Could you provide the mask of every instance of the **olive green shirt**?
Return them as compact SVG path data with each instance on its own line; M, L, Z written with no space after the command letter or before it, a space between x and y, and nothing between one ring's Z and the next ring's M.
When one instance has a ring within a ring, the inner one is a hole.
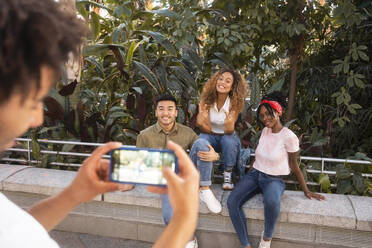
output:
M158 148L161 149L167 148L167 141L170 140L176 143L181 146L185 150L190 149L195 140L198 139L198 135L190 128L184 125L180 124L176 122L173 128L169 133L165 133L161 127L158 122L157 123L141 131L139 135L137 136L136 147Z

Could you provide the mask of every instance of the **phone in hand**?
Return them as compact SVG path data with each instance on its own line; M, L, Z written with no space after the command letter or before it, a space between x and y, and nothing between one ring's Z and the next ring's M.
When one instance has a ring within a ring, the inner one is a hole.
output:
M167 182L162 173L163 167L168 167L177 174L178 170L178 163L177 158L172 150L164 149L141 148L129 147L123 147L112 150L111 153L109 177L111 181L120 183L131 184L138 184L162 186L166 186Z

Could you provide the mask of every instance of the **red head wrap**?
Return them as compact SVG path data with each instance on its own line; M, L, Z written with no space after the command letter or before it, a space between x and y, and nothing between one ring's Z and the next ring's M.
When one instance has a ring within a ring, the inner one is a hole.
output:
M279 116L282 116L282 109L281 105L276 101L264 100L260 102L260 105L264 103L267 103L268 104L275 110L279 113Z

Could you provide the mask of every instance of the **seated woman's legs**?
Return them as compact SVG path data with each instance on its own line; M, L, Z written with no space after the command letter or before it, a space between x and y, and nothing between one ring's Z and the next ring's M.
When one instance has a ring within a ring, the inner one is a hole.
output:
M220 202L217 200L210 189L210 185L212 184L211 176L212 176L213 163L210 161L204 161L200 159L196 154L200 151L209 151L208 145L214 145L209 141L211 140L213 144L213 137L209 137L205 134L204 138L201 134L200 138L195 141L190 152L190 156L199 171L200 175L200 188L201 186L200 195L200 200L206 203L209 210L214 213L219 213L222 209Z
M206 139L202 138L198 138L193 144L191 149L190 154L191 159L196 166L199 171L200 175L200 186L208 186L208 187L212 184L211 179L213 164L211 161L202 161L196 154L200 151L209 151L209 149L208 145L210 145L210 142Z
M229 215L236 231L241 245L244 247L249 247L250 245L246 223L246 218L244 213L242 209L243 204L259 192L258 183L258 171L252 169L239 181L234 189L230 194L227 201L227 206L229 211Z
M282 179L272 177L262 173L260 177L259 184L261 190L263 194L264 206L265 228L263 236L264 240L271 240L273 235L278 218L280 214L280 203L281 197L285 189L285 184Z
M241 146L240 141L236 134L234 133L231 135L223 135L220 140L220 145L223 157L224 169L224 181L223 188L226 189L230 190L233 188L232 179L232 171L237 162L239 151Z

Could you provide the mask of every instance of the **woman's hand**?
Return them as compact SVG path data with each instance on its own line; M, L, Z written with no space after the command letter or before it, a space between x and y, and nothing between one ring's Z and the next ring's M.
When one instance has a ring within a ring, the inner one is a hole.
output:
M297 159L298 154L297 152L291 153L288 152L288 154L289 164L292 171L293 171L297 178L306 197L307 197L310 199L314 198L318 200L325 200L325 198L324 196L317 193L314 193L309 190L307 186L302 173L298 166Z
M210 145L207 146L211 149L208 151L199 151L197 154L198 157L203 161L215 161L219 159L219 156L217 152L215 152L214 148Z
M201 122L207 122L205 121L209 120L209 110L207 105L206 104L200 103L199 106L199 111L198 118L199 118Z
M224 132L227 134L232 134L234 131L235 123L237 119L237 115L236 111L232 110L228 113L229 112L225 111L224 112L226 116L224 122Z
M325 197L323 195L309 191L305 191L307 192L304 192L305 196L310 199L314 198L318 200L325 200Z
M202 132L206 133L210 133L211 131L211 127L209 113L209 109L208 105L203 103L204 102L200 102L199 105L199 112L197 116L197 125L201 130Z

